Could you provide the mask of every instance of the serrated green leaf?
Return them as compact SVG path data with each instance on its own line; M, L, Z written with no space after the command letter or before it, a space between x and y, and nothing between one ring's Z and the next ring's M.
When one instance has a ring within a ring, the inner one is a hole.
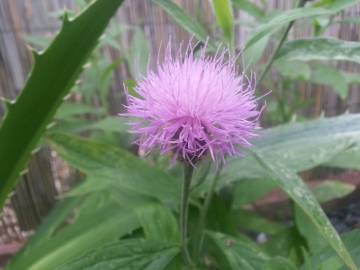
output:
M353 270L358 270L351 256L334 228L326 216L313 194L309 191L307 187L297 174L285 167L284 165L277 161L268 162L259 152L254 152L254 155L261 166L268 172L268 176L272 178L278 185L296 204L300 208L304 211L318 229L318 233L322 235L329 244L336 252L348 267Z
M284 11L273 17L266 22L258 26L250 37L246 44L245 48L248 48L265 35L276 32L289 23L294 20L300 19L309 18L320 16L326 16L335 14L342 10L355 4L359 1L357 0L338 0L335 4L329 5L324 8L315 8L309 7L292 9Z
M230 0L212 0L212 6L215 14L216 20L218 24L221 28L225 39L228 45L228 46L232 47L233 46L234 38L234 31L233 12L231 2Z
M97 0L73 21L69 21L65 15L62 29L48 49L43 53L36 57L34 66L30 76L22 92L15 103L7 113L1 125L0 134L0 206L2 206L8 194L15 185L19 173L23 168L44 131L50 121L80 72L82 66L96 44L98 39L123 0L108 1L104 0Z
M171 261L179 252L179 247L174 245L165 244L160 242L138 239L134 239L130 240L124 240L109 244L95 249L67 264L56 268L56 270L92 270L96 269L107 270L115 270L119 269L124 270L162 270L166 268Z
M158 199L174 209L176 209L180 198L179 189L180 191L180 183L160 170L135 157L131 153L111 145L101 144L72 135L56 133L49 135L50 144L59 154L59 155L71 165L93 177L112 179L117 182L117 185L133 192Z
M169 16L174 19L176 23L177 23L187 31L192 34L199 40L205 42L207 38L207 33L205 29L197 22L187 15L183 9L170 0L152 0L153 2L157 4L168 13Z
M345 41L332 38L311 38L307 39L302 39L286 42L277 55L277 59L285 58L289 60L309 61L314 60L330 61L338 60L342 60L360 63L360 43L358 42Z

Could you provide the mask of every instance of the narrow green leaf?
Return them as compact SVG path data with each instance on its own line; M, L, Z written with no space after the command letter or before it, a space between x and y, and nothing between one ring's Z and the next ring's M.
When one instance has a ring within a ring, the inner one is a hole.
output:
M339 236L320 206L313 194L309 191L307 187L297 174L282 165L282 164L275 160L269 162L258 152L254 152L254 155L259 163L268 173L272 180L276 182L282 190L288 194L294 201L308 216L317 228L319 233L323 236L325 240L329 243L348 267L353 270L358 270L351 256L345 247Z
M104 0L97 0L75 19L71 21L65 15L62 29L48 49L43 53L38 55L35 60L35 65L23 90L16 102L7 113L1 125L0 134L0 206L2 206L8 194L15 185L19 173L23 168L46 127L49 123L80 72L82 66L96 44L98 39L103 32L109 21L123 0L108 1Z
M257 41L265 35L276 32L289 23L294 20L322 16L326 16L335 14L342 10L355 4L359 1L357 0L339 0L332 5L329 5L323 8L315 8L309 7L292 9L284 11L273 17L266 22L258 26L247 42L245 48L247 48L251 46Z
M322 60L329 61L338 60L342 60L360 63L360 42L355 42L345 41L332 38L310 38L308 39L301 39L287 42L282 48L279 52L277 59L285 58L289 60L298 60L303 61Z
M60 134L49 134L50 144L59 154L59 155L71 165L93 177L106 178L117 181L117 185L136 193L156 198L175 209L179 201L179 197L180 183L157 168L149 166L147 163L137 158L127 151L109 145L97 143L90 140L80 138L76 136L58 133Z
M327 247L321 250L312 257L310 262L312 269L321 269L328 270L326 269L337 270L346 270L347 268L331 247L327 245ZM352 256L355 260L357 265L360 267L360 230L356 228L356 230L342 235L341 237L345 245L350 252ZM304 266L300 269L302 270L306 267Z
M317 228L312 224L310 219L300 208L296 206L294 214L295 216L296 225L299 231L305 238L312 253L315 253L322 249L326 244L326 242L322 236L317 233ZM322 203L335 199L343 197L351 193L355 188L354 186L337 181L325 181L316 187L313 191L314 195L319 202Z
M192 34L199 40L205 42L207 38L207 33L205 29L197 22L187 15L184 10L170 0L151 0L157 4L167 12L170 17L172 17L175 21L177 23L183 28L187 31Z
M179 247L177 246L151 241L139 239L133 239L129 240L124 240L109 244L96 248L71 262L55 269L60 270L93 270L97 269L106 270L113 270L117 269L128 270L161 270L166 269L171 260L179 253Z
M265 16L265 12L255 4L248 0L232 0L234 5L238 8L246 12L250 15L254 16L256 18L262 18Z
M228 46L233 47L234 37L234 29L233 14L232 5L230 0L212 0L212 5L218 25L221 27L224 37L228 45Z

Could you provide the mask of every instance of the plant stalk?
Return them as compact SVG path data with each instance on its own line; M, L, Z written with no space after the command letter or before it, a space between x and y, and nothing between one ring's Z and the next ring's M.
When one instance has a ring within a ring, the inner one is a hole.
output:
M222 168L221 164L217 169L214 177L212 181L211 186L208 193L207 193L204 204L201 210L198 230L200 234L200 237L196 251L195 256L198 257L200 256L203 244L204 238L204 232L206 223L206 219L207 215L210 205L212 199L219 179Z
M193 166L189 164L185 164L184 167L184 178L181 196L180 215L180 220L181 240L181 244L184 258L189 265L193 265L191 257L188 248L188 243L187 239L188 235L188 214L189 202L191 183L193 172Z
M266 65L263 71L260 76L258 81L258 85L260 85L262 81L269 71L274 62L275 61L278 54L285 41L286 40L291 29L295 22L295 19L288 24L288 25L281 38L272 55ZM305 5L308 0L300 0L297 5L296 8L300 8L305 6Z

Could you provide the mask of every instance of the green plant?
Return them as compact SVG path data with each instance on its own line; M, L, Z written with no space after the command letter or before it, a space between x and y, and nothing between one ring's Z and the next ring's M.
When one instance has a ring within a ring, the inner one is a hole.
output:
M355 230L342 236L337 233L319 204L349 194L355 187L328 180L311 191L298 174L319 166L352 169L360 169L360 115L356 114L281 125L261 131L252 148L245 152L244 158L229 158L224 167L214 169L206 159L201 161L195 170L188 166L183 174L181 165L167 166L171 157L154 153L144 160L129 152L127 143L112 144L102 136L97 137L95 130L104 130L124 134L128 128L120 119L105 116L108 109L104 91L93 78L107 76L118 63L99 64L101 45L91 58L92 68L82 79L91 83L79 84L75 90L85 95L81 104L65 103L56 114L57 124L46 132L44 139L70 166L82 172L86 179L65 195L62 200L31 238L24 249L13 258L7 269L37 270L42 269L151 269L155 270L168 269L319 269L336 270L348 268L354 270L360 266L360 230ZM285 42L273 56L268 69L275 67L285 79L283 88L293 84L293 80L308 80L323 84L326 80L319 78L334 70L317 62L308 63L303 60L320 61L339 59L357 61L357 44L321 38ZM308 6L295 9L263 20L247 43L244 57L256 64L273 33L297 19L333 15L357 1L320 1ZM231 2L212 1L214 12L223 35L218 40L212 36L209 40L210 52L222 41L233 51L237 51L234 43L232 3L260 20L267 11L246 0L235 0ZM62 50L79 39L77 30L72 35L64 37L70 23L74 27L81 23L92 25L93 18L104 7L107 11L97 36L90 35L94 44L115 9L121 2L110 2L98 0L73 22L67 22L64 29L42 57L62 57ZM289 198L294 219L293 223L282 223L278 220L271 220L251 209L251 205L276 188L280 188ZM201 41L205 42L207 34L204 27L171 1L154 0L182 26ZM31 144L20 144L23 148L20 154L9 150L14 163L0 164L0 171L6 169L15 174L28 156L28 147L33 146L41 133L22 132ZM6 118L0 131L8 134L0 144L16 143L7 128L23 124L22 117ZM279 99L283 107L279 122L290 121L298 108L285 107L286 101ZM137 72L133 65L134 52L118 48L123 53L121 61L126 62L135 78ZM19 96L28 103L37 99L42 106L44 92L30 87L27 98ZM48 104L47 116L37 120L39 131L54 113L55 107ZM263 244L251 238L251 233L266 233L269 239ZM39 75L55 72L51 62L46 61ZM94 98L101 101L104 108L94 111L91 106ZM134 47L145 39L140 32L134 34ZM92 130L88 138L79 137L79 131ZM126 82L131 95L135 83L131 80ZM343 94L344 84L340 83L333 88ZM4 174L4 179L13 186L14 178ZM57 93L56 102L59 106L64 93ZM56 42L61 42L60 52L53 52ZM65 92L69 87L67 80L59 91ZM81 58L73 67L75 71L85 59ZM76 129L66 127L66 121L72 121ZM114 38L105 42L117 48ZM290 73L289 68L295 63L299 68ZM17 104L18 111L26 113L22 105ZM5 194L10 190L10 186L0 190ZM140 55L145 54L146 48L139 48ZM183 194L181 186L183 175L185 179ZM180 208L181 194L186 196ZM39 86L47 86L39 78ZM8 153L0 147L0 155ZM262 82L266 84L266 73ZM91 115L87 122L85 115Z

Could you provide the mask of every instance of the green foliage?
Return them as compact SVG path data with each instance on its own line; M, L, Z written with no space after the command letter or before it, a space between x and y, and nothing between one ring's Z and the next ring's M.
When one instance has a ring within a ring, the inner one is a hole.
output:
M76 270L80 269L87 270L98 268L98 269L109 270L121 269L128 270L161 270L166 269L171 260L179 253L179 247L176 246L153 241L145 241L141 239L133 239L129 240L124 240L102 246L87 253L77 259L58 268L58 270Z
M308 39L302 39L290 41L284 45L277 57L278 59L285 58L289 60L311 61L312 60L342 60L355 62L360 64L360 44L356 42L344 41L332 38L310 38Z
M174 209L178 204L179 198L180 183L176 182L173 178L160 170L147 164L134 156L129 152L119 148L117 149L112 146L95 142L71 135L65 134L49 134L50 144L59 154L62 158L69 162L69 164L76 168L93 177L97 177L106 181L110 181L126 190L147 196L154 197Z
M335 229L333 227L312 193L308 189L302 180L292 171L283 166L282 164L277 161L270 162L262 157L258 152L254 152L256 159L259 163L268 173L269 177L271 177L273 181L277 182L280 188L289 195L289 197L295 201L297 206L301 208L309 217L317 228L319 232L324 238L334 249L344 262L350 269L357 269L357 268L350 255L346 249Z
M221 27L224 37L227 43L230 48L233 48L234 44L234 31L233 14L231 2L230 0L212 0L212 4L218 25Z
M0 134L0 154L2 162L0 168L0 204L2 206L8 194L15 185L19 173L23 168L44 131L80 72L83 64L96 44L99 37L104 30L110 19L122 2L121 0L111 1L105 1L98 0L72 22L65 16L62 30L48 49L40 54L34 52L35 65L29 78L21 94L17 99L8 109L7 114L1 125Z
M246 241L236 238L217 232L208 232L207 234L214 244L216 248L214 252L220 266L219 269L227 269L231 270L242 269L246 270L257 269L263 269L264 266L269 259L268 255L264 253L257 247Z
M190 33L194 35L198 40L205 42L207 38L207 34L205 29L197 22L195 21L186 14L183 9L182 9L177 5L170 0L153 0L153 2L157 4L163 8L178 24Z
M294 20L314 17L318 16L322 16L333 15L346 8L357 3L357 0L340 0L335 3L332 3L321 8L316 8L308 7L292 9L281 13L276 16L271 17L271 18L262 24L257 27L247 42L245 47L247 48L251 46L262 37L267 34L276 32L289 23Z
M343 270L347 269L339 257L335 255L333 250L328 246L321 250L311 257L308 263L308 267L312 267L307 269L317 269L323 270L327 269L332 270ZM350 252L356 263L360 266L360 232L358 229L349 233L343 234L342 239L345 245ZM305 263L301 269L305 269L306 266Z
M234 0L232 1L234 5L234 6L257 18L262 18L265 14L265 12L250 0Z
M39 233L42 232L41 237L36 236L33 242L31 238L26 248L13 259L7 268L8 270L15 269L33 270L42 269L54 269L58 266L80 255L89 250L132 232L135 229L139 227L139 222L135 214L128 210L120 207L114 199L106 199L110 195L105 192L100 192L87 198L77 207L72 203L72 208L68 207L64 210L60 205L60 211L64 211L63 215L58 216L60 223L50 219L46 223L49 227L40 229Z
M329 118L322 118L310 121L295 123L291 123L268 129L261 133L258 139L254 140L254 151L259 151L267 159L277 161L292 170L299 172L313 168L318 165L325 164L342 168L347 160L346 168L358 168L359 159L359 150L360 116L356 114L350 114L337 117ZM227 185L232 182L245 178L250 179L267 177L261 167L256 162L253 156L249 155L242 159L237 159L229 160L222 177L222 185Z
M320 250L326 246L326 241L317 232L316 227L312 224L310 220L303 211L299 207L295 206L294 213L295 217L296 225L299 231L305 238L310 249L313 253L317 253ZM337 181L325 181L316 187L313 191L314 195L320 204L335 199L344 197L352 192L355 188L354 186Z
M334 68L329 66L323 65L316 65L313 70L311 75L311 79L310 80L315 83L331 86L339 96L344 99L347 97L348 91L348 85L346 80L342 73L341 73Z
M68 192L31 238L24 249L13 258L7 269L37 270L42 269L127 269L170 270L189 269L182 257L179 227L180 175L178 166L168 169L169 157L155 154L143 159L133 154L138 149L129 146L128 126L123 118L107 115L112 110L108 100L113 71L120 65L126 65L130 77L123 81L130 95L135 95L136 79L146 72L151 47L140 27L112 24L90 56L80 82L72 88L73 82L121 0L111 1L98 0L72 22L62 11L54 15L64 19L64 27L45 53L35 56L36 64L23 93L15 104L9 104L9 111L0 131L0 154L10 158L0 165L0 190L0 199L4 199L14 185L14 180L53 116L56 124L47 131L46 141L70 166L80 171L82 182ZM358 230L340 238L318 204L348 195L355 187L335 181L326 181L310 192L307 186L297 174L320 165L341 168L360 169L360 114L286 124L261 131L252 148L244 151L245 158L231 158L223 169L204 220L204 231L194 229L200 220L214 171L204 160L195 171L190 202L190 234L187 240L193 252L202 240L199 257L194 256L194 269L221 269L278 270L311 269L342 270L346 267L355 270L360 258ZM235 46L234 17L233 6L251 15L255 21L238 23L242 27L245 23L252 34L245 44L243 69L263 70L259 63L268 44L279 38L276 33L298 19L310 21L314 28L314 35L319 36L334 22L332 17L344 9L359 2L354 0L323 0L279 13L267 11L265 0L259 6L247 0L212 0L213 12L221 32L202 25L171 0L152 0L177 23L202 43L209 39L209 51L213 52L218 44L225 43L233 54L242 49ZM265 80L261 82L265 88L273 90L281 122L289 122L300 108L304 106L296 92L296 82L302 81L331 86L342 98L346 98L348 85L359 81L355 74L347 74L327 65L324 61L342 60L359 62L359 43L319 37L285 42L269 61L280 75L279 81ZM276 188L281 188L290 199L295 223L280 223L280 219L265 217L256 210L255 203ZM112 63L102 55L102 50L110 46L121 56ZM28 36L28 41L38 48L48 47L48 40ZM116 40L124 31L129 35L130 48L123 48ZM55 112L70 89L81 99L65 103ZM247 238L255 234L266 237L264 245ZM77 0L79 6L86 7L86 0ZM94 104L101 104L100 108L94 109ZM293 98L295 103L287 104Z

